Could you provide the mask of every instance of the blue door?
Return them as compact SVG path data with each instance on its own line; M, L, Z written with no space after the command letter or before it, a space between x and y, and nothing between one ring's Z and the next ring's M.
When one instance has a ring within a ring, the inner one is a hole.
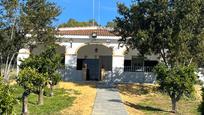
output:
M99 65L99 60L97 59L87 59L82 62L85 64L87 64L87 72L88 76L87 74L87 80L99 80L99 72L100 74Z

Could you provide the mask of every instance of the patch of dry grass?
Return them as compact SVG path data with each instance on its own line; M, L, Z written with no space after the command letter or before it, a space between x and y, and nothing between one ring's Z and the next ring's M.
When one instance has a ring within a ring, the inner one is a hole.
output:
M70 107L65 109L60 112L63 115L91 115L92 110L96 95L96 84L94 83L80 83L64 82L60 82L58 86L59 88L70 89L77 91L77 93L75 92L72 93L70 92L76 98L73 105Z
M158 87L157 85L146 84L140 85L142 84L121 84L117 86L120 92L120 95L125 106L127 111L128 111L129 115L171 115L172 113L170 112L171 108L171 104L170 99L168 96L157 91ZM182 99L178 102L177 107L178 105L179 114L192 115L200 114L199 113L197 109L200 103L200 91L201 87L197 85L195 87L196 91L195 92L195 99Z

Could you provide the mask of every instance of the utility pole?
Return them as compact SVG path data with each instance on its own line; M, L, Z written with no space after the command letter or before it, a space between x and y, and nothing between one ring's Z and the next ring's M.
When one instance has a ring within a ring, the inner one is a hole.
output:
M95 17L95 13L94 8L95 10L95 0L93 0L93 28L95 26L94 17Z

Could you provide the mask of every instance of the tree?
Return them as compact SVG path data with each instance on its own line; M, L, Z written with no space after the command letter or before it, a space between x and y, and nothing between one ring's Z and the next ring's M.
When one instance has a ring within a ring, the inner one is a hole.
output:
M57 71L62 65L61 66L61 61L62 59L60 55L58 54L57 54L56 50L56 46L54 45L50 45L52 46L47 47L45 51L40 54L41 57L45 58L45 64L44 66L48 68L46 69L45 69L48 74L49 74L48 79L49 79L50 91L50 96L53 96L53 89L54 85L55 85L61 80L61 76Z
M100 25L94 20L92 20L86 21L88 22L84 21L86 22L81 22L71 18L72 19L67 20L69 21L65 23L59 25L59 27L80 27L93 26L93 21L94 21L94 25L96 26Z
M160 84L159 88L163 91L167 93L170 97L172 102L172 110L176 111L176 104L180 99L182 96L183 95L190 96L191 94L194 90L194 85L196 82L197 77L195 73L195 67L191 66L182 66L184 65L179 66L175 66L171 68L168 68L166 65L162 64L161 64L156 67L155 66L155 71L157 74L157 79L159 86Z
M106 27L115 28L116 28L116 23L113 21L109 22L108 21Z
M172 105L175 105L175 100L173 97L178 97L176 103L180 98L180 96L185 95L185 90L191 91L193 90L188 90L194 85L189 85L187 81L195 78L193 76L190 71L188 77L190 78L184 79L182 77L187 75L182 72L188 70L193 65L198 65L203 60L204 56L204 30L203 32L204 24L204 3L200 0L179 0L175 1L171 0L136 0L129 8L123 4L118 4L118 9L120 16L114 20L117 26L115 29L116 34L123 37L119 40L120 44L124 45L128 48L135 49L136 47L142 56L149 54L157 54L162 60L166 67L164 69L160 68L162 72L168 72L163 75L157 71L158 76L163 76L164 78L160 80L166 80L165 75L171 76L174 75L186 81L180 83L176 80L169 80L169 83L173 91L170 96L172 101ZM181 86L180 93L181 94L177 95L177 86L180 87L179 84L183 84ZM176 107L172 106L172 111L176 112ZM178 72L174 71L177 67ZM158 80L158 83L164 83L162 82ZM174 79L174 76L169 78ZM164 85L160 84L161 88ZM186 87L187 84L190 87ZM162 89L166 89L164 86ZM194 81L189 83L194 83Z
M22 113L23 115L27 115L28 113L28 97L30 94L30 93L34 92L40 88L42 88L42 84L44 83L44 79L42 78L46 78L44 77L48 75L47 74L43 74L39 73L36 69L33 69L29 67L27 68L22 69L19 73L19 75L17 79L17 83L22 87L24 88L24 91L22 97L22 102L23 104L22 109Z
M55 5L57 4L47 1L49 0L27 0L27 1L22 3L21 8L21 14L20 18L23 32L30 36L31 39L29 41L29 46L31 50L38 44L45 43L51 43L55 42L55 29L53 26L53 21L55 21L57 16L61 13L60 8Z
M0 61L1 73L4 78L5 82L9 80L9 75L11 66L14 62L14 59L16 59L17 53L23 46L26 40L24 35L21 33L20 29L18 12L19 8L18 9L19 3L17 0L1 0L0 3L0 42Z
M202 89L202 97L201 110L201 114L204 114L204 86Z
M37 56L31 55L30 57L22 61L22 65L21 63L20 67L23 71L24 69L28 70L25 68L29 68L34 69L36 74L42 74L38 76L38 80L31 82L33 83L32 86L33 84L32 92L38 95L38 104L41 105L43 104L43 97L44 89L47 85L48 81L48 77L47 73L48 74L46 69L47 69L46 65L46 61L43 57L36 55ZM32 77L31 79L33 80Z
M53 45L50 46L48 46L41 54L37 55L32 55L28 58L24 60L20 66L21 69L27 68L29 67L33 69L36 69L38 73L45 75L46 76L41 76L41 81L39 81L39 80L35 82L34 86L37 87L34 93L38 94L38 104L43 104L43 95L44 87L48 86L47 85L48 82L50 86L50 95L53 96L53 86L57 84L61 79L61 77L59 73L57 71L61 66L61 60L62 60L60 55L56 53L56 47ZM47 73L48 75L48 76L46 75Z
M0 3L0 42L0 57L1 73L6 81L10 80L9 79L9 75L11 66L14 63L17 56L18 51L22 48L29 48L32 50L37 44L42 43L47 43L54 42L55 40L54 33L55 29L53 26L53 22L60 13L60 9L57 7L55 3L49 2L46 0L1 0Z
M0 78L0 113L1 115L3 114L7 115L12 114L14 114L14 106L17 102L16 97L14 95L14 89L9 86L9 85L4 82L3 81L1 75Z

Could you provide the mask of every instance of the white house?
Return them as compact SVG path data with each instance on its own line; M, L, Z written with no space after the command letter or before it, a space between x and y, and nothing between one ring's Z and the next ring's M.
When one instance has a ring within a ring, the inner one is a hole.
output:
M63 75L63 80L68 81L75 81L94 80L98 80L114 82L146 82L151 83L155 81L155 77L152 72L152 68L158 63L158 57L154 55L142 57L139 56L137 50L131 50L127 52L125 47L119 47L118 41L121 37L114 34L112 29L99 27L77 27L73 28L59 28L56 37L60 39L55 42L60 45L59 51L64 58L65 69L62 71ZM30 54L29 49L23 49L19 51L18 60L18 65L20 65L20 59L28 58ZM44 48L39 46L38 49L34 50L31 53L38 53L40 48Z

